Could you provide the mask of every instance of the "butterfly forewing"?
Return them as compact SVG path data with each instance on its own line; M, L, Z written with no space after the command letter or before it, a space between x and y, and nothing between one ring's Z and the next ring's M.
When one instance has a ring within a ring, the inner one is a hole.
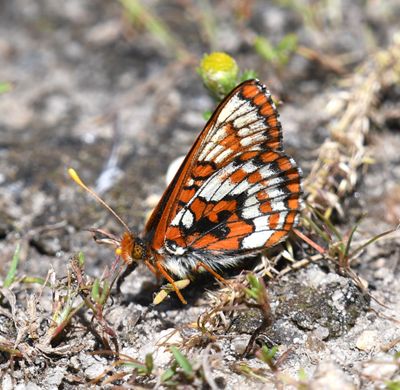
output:
M231 179L237 180L236 176L240 175L240 171L230 172L242 155L249 159L255 153L260 153L267 150L281 151L281 127L276 109L266 88L256 80L249 80L236 87L224 100L218 107L186 157L177 174L169 186L151 217L146 227L146 238L151 241L152 249L159 250L164 247L165 242L175 241L176 245L186 247L192 242L193 248L199 241L189 241L183 228L190 225L192 231L202 235L205 243L207 229L205 219L197 219L198 212L190 216L182 211L190 207L195 209L197 204L202 207L203 198L197 194L215 191L213 200L207 204L208 210L213 206L216 210L226 207L222 212L226 214L230 212L234 213L235 201L231 200L232 195L222 196ZM245 235L250 233L249 221L240 220L229 226ZM229 239L225 237L225 247ZM250 169L250 162L245 166ZM232 246L232 251L239 248ZM180 222L178 215L183 216ZM245 186L243 181L240 188ZM226 184L222 185L218 180ZM257 165L256 170L261 168Z

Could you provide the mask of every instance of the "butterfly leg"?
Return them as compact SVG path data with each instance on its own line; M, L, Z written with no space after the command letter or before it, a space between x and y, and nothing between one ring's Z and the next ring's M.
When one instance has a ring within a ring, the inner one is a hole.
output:
M121 293L121 286L127 276L135 270L137 266L137 262L133 262L127 266L119 278L118 278L116 286L118 294L119 293Z
M184 298L180 291L176 285L174 280L167 272L163 267L161 263L161 261L156 261L155 265L159 271L172 286L174 289L178 297L183 304L187 304L187 302Z
M225 284L227 284L227 281L220 275L209 266L206 264L200 261L198 261L196 266L196 270L197 270L201 267L203 268L217 279Z
M154 275L158 278L160 278L160 272L147 260L144 261L145 264Z

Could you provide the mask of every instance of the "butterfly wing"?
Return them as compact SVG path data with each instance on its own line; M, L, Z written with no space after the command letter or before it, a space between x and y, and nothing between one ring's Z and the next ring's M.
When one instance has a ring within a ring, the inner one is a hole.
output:
M257 148L240 153L223 168L210 176L185 206L175 216L166 232L165 248L171 254L179 254L197 252L223 256L250 252L275 245L285 237L296 222L299 209L300 183L299 171L294 161L282 152L263 147L261 151Z
M166 240L172 241L177 236L180 226L177 220L177 216L191 201L213 175L224 172L229 172L231 164L246 152L252 152L270 150L281 151L282 145L281 126L278 119L278 115L269 93L263 85L256 80L249 80L239 85L221 102L190 150L175 177L170 184L146 225L145 232L146 237L151 243L153 250L159 250L164 247ZM206 230L198 229L200 234L205 234ZM175 226L170 226L172 219L176 222ZM217 179L215 179L212 185L216 185ZM185 234L183 229L178 234ZM192 231L196 230L192 226Z

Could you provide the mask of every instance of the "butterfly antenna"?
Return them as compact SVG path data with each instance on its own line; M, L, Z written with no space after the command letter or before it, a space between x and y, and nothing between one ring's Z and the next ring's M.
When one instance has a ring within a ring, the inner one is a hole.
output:
M131 231L127 225L117 214L113 209L90 188L83 182L77 173L73 168L69 168L68 173L72 179L73 180L82 188L88 192L90 194L101 204L122 224L129 233L131 233Z

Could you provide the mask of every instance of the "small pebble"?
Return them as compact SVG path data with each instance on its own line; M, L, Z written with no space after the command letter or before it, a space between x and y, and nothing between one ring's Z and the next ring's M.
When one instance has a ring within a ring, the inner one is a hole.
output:
M323 362L318 366L314 378L310 382L310 390L338 390L336 389L345 390L355 390L355 386L341 369L331 362Z
M232 351L233 351L238 355L242 355L245 351L246 349L251 336L249 335L245 335L236 338L232 340L230 347Z
M87 368L85 369L85 373L86 375L89 379L93 379L99 376L103 373L106 368L106 364L103 364L99 362L91 365Z
M164 330L160 332L157 338L155 345L159 346L164 345L180 345L183 343L183 339L179 332L175 329L174 328L170 328Z
M185 157L186 156L181 156L172 161L167 170L166 177L166 184L169 185L169 184L172 180L177 172L183 161Z
M5 374L2 379L1 384L1 389L6 390L11 390L13 389L13 385L11 376L9 374Z
M362 376L374 378L374 380L389 380L395 373L398 368L397 364L393 361L383 362L378 360L375 362L367 362L364 367L362 371Z
M356 341L356 347L360 350L367 352L377 348L377 344L378 335L377 331L373 330L367 330L360 334Z

